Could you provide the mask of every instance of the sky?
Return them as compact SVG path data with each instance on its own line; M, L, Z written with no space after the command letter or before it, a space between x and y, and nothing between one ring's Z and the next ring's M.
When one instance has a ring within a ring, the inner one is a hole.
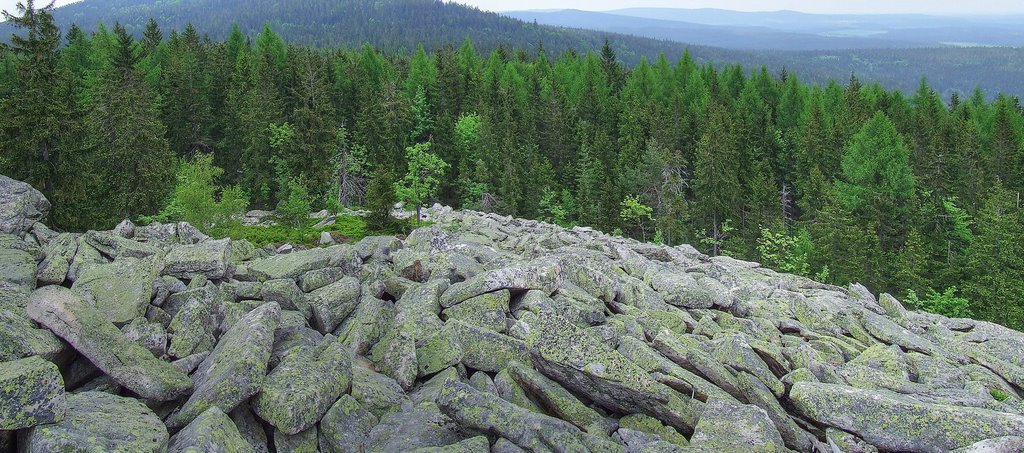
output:
M715 8L730 9L744 11L771 11L784 9L814 13L851 13L860 14L883 13L960 14L1024 14L1024 0L986 0L974 1L952 0L747 0L643 0L639 1L621 0L456 0L485 10L500 11L534 9L561 9L570 8L597 11L634 7ZM0 0L0 10L12 11L18 0ZM70 3L74 0L57 0L57 6ZM36 0L40 5L47 0Z

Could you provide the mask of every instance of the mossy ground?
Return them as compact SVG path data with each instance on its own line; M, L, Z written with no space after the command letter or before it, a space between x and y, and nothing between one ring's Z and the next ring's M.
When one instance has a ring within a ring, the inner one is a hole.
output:
M316 246L322 232L335 233L345 237L351 242L356 242L368 236L390 236L407 234L414 229L430 225L430 222L421 222L418 227L413 220L395 220L391 229L379 230L370 228L363 217L338 215L334 224L319 228L313 228L321 219L310 219L305 228L300 229L282 225L266 226L237 226L225 232L224 236L237 240L246 240L257 245L289 243Z

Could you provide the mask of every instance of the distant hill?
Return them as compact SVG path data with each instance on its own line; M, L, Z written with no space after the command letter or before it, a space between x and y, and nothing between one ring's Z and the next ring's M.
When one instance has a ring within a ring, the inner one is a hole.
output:
M501 45L534 52L540 42L550 52L599 50L607 37L624 63L634 65L643 57L653 60L662 52L673 62L688 48L698 63L737 64L754 69L764 65L775 73L785 68L798 74L802 80L823 83L833 78L844 82L855 72L862 81L877 81L892 89L914 90L923 74L946 97L954 91L969 92L980 86L990 93L1003 92L1024 96L1024 48L841 49L784 51L750 47L726 49L752 36L770 36L793 45L822 29L821 20L798 13L740 13L715 10L672 10L634 9L618 11L614 15L627 20L652 20L647 16L662 17L646 23L653 29L689 17L692 34L672 42L666 34L659 39L583 28L598 28L600 16L581 14L557 27L516 19L462 5L432 0L139 0L86 0L54 10L56 19L65 31L73 22L90 31L98 25L119 22L138 35L150 17L155 18L164 30L181 29L190 22L213 39L223 39L236 22L246 34L254 37L267 22L289 42L327 47L371 44L389 52L410 52L420 42L430 50L470 38L479 51L488 52ZM813 42L859 43L855 46L871 46L876 37L818 38L809 39ZM793 29L806 21L808 29L768 33L765 27L751 26L757 18L765 18L774 27ZM725 31L701 23L717 20L739 25ZM0 22L0 37L7 38L14 30ZM889 27L896 18L883 15ZM843 20L841 15L828 20Z

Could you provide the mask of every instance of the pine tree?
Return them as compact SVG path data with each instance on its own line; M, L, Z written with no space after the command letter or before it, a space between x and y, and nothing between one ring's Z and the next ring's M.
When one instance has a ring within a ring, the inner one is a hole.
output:
M60 56L61 34L51 14L52 2L42 7L36 7L34 0L26 0L16 5L16 15L3 11L3 19L25 34L15 34L10 37L10 44L3 46L14 55L17 80L12 93L0 103L0 111L3 111L4 120L0 126L0 149L4 150L7 165L0 170L4 173L41 189L45 195L52 195L55 188L56 170L60 156L61 119L66 113L67 106L60 90L61 83L58 68Z

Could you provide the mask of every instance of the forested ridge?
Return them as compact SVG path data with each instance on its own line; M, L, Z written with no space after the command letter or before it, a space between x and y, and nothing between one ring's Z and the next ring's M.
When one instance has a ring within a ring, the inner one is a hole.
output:
M1019 203L1024 170L1024 119L1019 99L1001 95L988 102L985 93L943 99L924 80L917 91L905 94L855 79L821 85L802 84L799 74L697 64L687 53L674 62L663 56L627 69L610 46L596 52L549 54L539 47L521 50L501 46L488 54L478 53L469 40L407 57L366 47L329 50L289 45L270 26L251 41L236 27L224 41L206 40L191 26L165 33L152 21L138 41L124 27L60 30L45 10L9 18L20 27L0 63L0 150L0 173L31 183L54 202L53 225L70 230L110 228L121 219L152 215L166 208L179 163L207 154L223 172L216 181L255 208L273 208L301 191L314 209L385 205L395 198L446 204L599 229L672 245L690 243L706 252L760 261L767 266L837 284L861 281L874 291L896 293L922 308L955 316L969 315L1024 328L1024 214Z
M573 48L580 52L599 48L607 38L620 61L632 67L645 55L651 62L662 52L674 59L688 49L697 64L741 65L750 70L765 65L774 73L785 67L798 73L803 81L823 84L834 78L844 80L852 73L890 89L913 91L921 75L927 74L933 87L946 98L954 92L967 93L979 86L993 93L1024 94L1024 82L1019 75L1024 69L1024 47L958 47L787 51L732 49L575 28L554 27L515 19L453 2L438 0L182 0L170 1L146 0L83 0L53 10L55 21L65 32L74 23L89 33L101 24L121 23L135 38L141 38L151 17L167 30L182 30L191 23L200 35L219 41L227 39L234 24L246 36L254 39L267 23L290 44L324 47L357 47L367 43L384 52L411 55L420 44L430 53L469 37L478 52L486 55L500 46L533 50L541 42L553 57ZM0 42L13 33L12 25L0 22Z

